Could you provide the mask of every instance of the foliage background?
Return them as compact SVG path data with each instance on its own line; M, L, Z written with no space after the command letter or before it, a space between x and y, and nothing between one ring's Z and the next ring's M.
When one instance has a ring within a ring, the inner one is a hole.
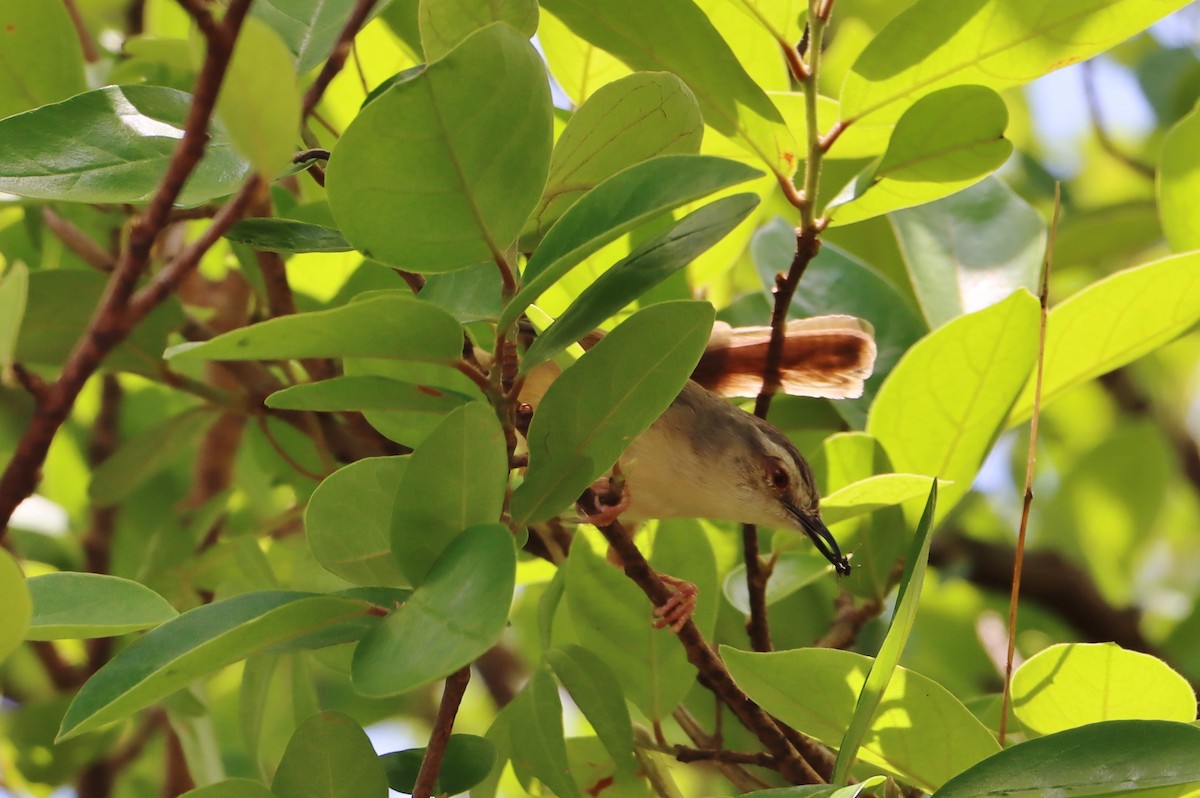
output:
M421 449L452 405L364 413L337 417L291 424L261 409L273 389L333 375L315 359L348 352L284 352L291 364L230 373L191 353L162 365L165 346L291 312L341 307L361 291L402 287L392 270L353 251L262 255L234 235L205 252L196 272L87 383L50 448L32 501L14 516L6 538L28 577L58 571L112 574L145 584L175 608L167 611L140 593L147 616L121 628L122 612L95 622L106 633L139 631L204 603L280 588L328 593L358 585L395 587L421 581L404 563L375 562L367 573L321 567L352 558L333 549L346 523L423 527L430 518L396 520L389 507L398 479L433 502L455 449L446 434ZM928 334L985 307L1033 319L1033 301L1005 298L1021 286L1035 292L1057 180L1062 180L1062 217L1054 248L1051 307L1121 270L1200 247L1196 189L1197 8L1189 5L1153 28L1035 84L951 96L907 149L981 125L967 163L897 175L916 207L894 200L820 232L824 246L801 280L793 313L854 312L871 318L881 334L881 372ZM1049 375L1068 374L1044 407L1017 651L1027 658L1058 642L1109 641L1159 657L1193 686L1200 681L1200 515L1198 261L1182 259L1174 278L1122 290L1085 309L1083 340L1048 361ZM779 397L770 416L810 457L827 491L890 470L948 477L916 619L900 662L958 697L994 732L1007 596L1025 467L1029 400L1018 396L1032 361L1033 326L1011 332L1002 321L981 323L975 347L955 366L953 333L882 402L843 402ZM354 725L369 727L379 753L427 744L438 706L437 664L419 689L369 698L350 687L351 644L259 655L216 673L132 720L53 745L64 712L79 685L137 636L100 637L74 626L35 640L20 622L3 672L3 788L37 794L70 784L82 795L176 793L230 776L264 779L280 797L311 778L301 744L337 738L355 762ZM229 135L206 160L229 159L194 219L173 218L152 251L155 273L193 241L249 168L282 177L252 211L337 228L358 245L389 225L346 221L389 212L354 182L338 200L338 144L371 88L450 49L412 1L382 2L300 138L294 121L353 4L258 0L243 35L255 45L226 79L243 90L216 110ZM120 198L24 193L11 168L25 145L54 137L55 124L26 136L0 125L0 250L6 279L0 292L0 450L7 462L35 414L35 378L54 380L101 297L104 275L129 241L130 202L143 208L166 163L147 163L148 190ZM7 42L0 80L0 118L104 86L142 84L192 91L205 45L183 3L77 0L82 36L60 4L0 2L0 18L34 34ZM769 610L775 649L807 650L818 638L873 655L886 632L899 562L922 507L923 490L903 504L833 526L864 566L846 583L811 578L812 560L788 554L799 570ZM611 327L635 308L702 295L732 324L767 324L774 275L791 261L802 216L769 176L696 197L751 191L763 201L728 237L605 322ZM542 667L547 638L539 612L555 568L525 554L515 569L516 597L501 646L483 653L456 720L455 732L517 738L555 713L512 704L530 717L496 724L498 708L522 688L548 702L567 666ZM675 523L651 532L656 560L702 584L701 624L713 641L749 651L743 615L733 604L742 546L732 525ZM796 139L804 143L803 101L757 12L780 24L788 41L800 39L800 4L712 2L698 3L753 82L770 93ZM585 97L631 68L570 30L578 5L552 1L514 24L537 39L555 80L554 136ZM591 604L649 608L640 592L581 553L572 557L553 641L602 653L611 640L581 632ZM823 96L838 99L860 52L911 3L837 2L818 79ZM447 310L487 349L501 294L494 266L452 272L429 266L422 297ZM661 216L602 247L541 294L531 315L540 326L561 315L606 268L669 226ZM709 125L727 84L702 85L712 50L657 29L622 5L618 16L660 43L664 70L685 70ZM939 447L938 405L958 387L995 396L996 409L964 435L978 451L956 460ZM884 152L888 140L850 127L823 161L820 206ZM616 766L591 735L600 725L568 706L566 721L575 781L594 788ZM431 365L346 359L344 373L426 382L479 398L472 382ZM711 767L683 766L639 737L639 748L686 795L730 794L738 784ZM658 694L642 669L607 660L640 725ZM523 128L531 114L490 108L480 150L541 135ZM332 214L323 190L290 160L302 146L331 148ZM678 652L666 673L692 689L684 705L711 731L712 702ZM419 168L368 140L355 180ZM780 168L708 127L701 150L763 168ZM499 519L492 499L473 496L475 517L446 519L445 545L467 525ZM465 441L501 435L488 414L458 409ZM515 194L541 190L537 168L510 167L497 181ZM504 584L444 598L468 614L504 591ZM725 746L737 751L758 745L727 716ZM403 474L373 457L399 454L398 445L419 447ZM82 602L112 609L116 594L85 584ZM429 3L420 7L462 21L472 4ZM553 755L526 765L548 789L567 794L546 772ZM294 612L297 619L342 618L330 602ZM640 795L659 788L638 777L608 788ZM1105 361L1110 335L1142 344ZM597 620L632 636L646 618ZM661 714L671 743L688 741L667 708ZM87 162L89 131L70 131L71 147ZM459 444L458 455L487 477L478 449ZM329 728L304 725L319 710L339 710L354 721L323 715ZM5 575L6 600L19 607L21 578ZM843 434L864 428L884 443L890 465L867 439ZM1003 382L970 381L976 367ZM350 795L380 786L342 783ZM522 794L510 773L501 791ZM381 240L403 254L412 242ZM704 203L677 205L676 218ZM324 489L329 505L308 504Z

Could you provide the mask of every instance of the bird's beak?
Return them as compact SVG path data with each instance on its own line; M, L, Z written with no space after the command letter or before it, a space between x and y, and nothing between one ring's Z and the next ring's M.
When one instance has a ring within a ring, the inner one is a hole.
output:
M800 526L816 547L833 565L838 576L848 576L852 571L848 560L841 552L836 540L823 523L818 514L805 512L785 501L785 508L796 520Z

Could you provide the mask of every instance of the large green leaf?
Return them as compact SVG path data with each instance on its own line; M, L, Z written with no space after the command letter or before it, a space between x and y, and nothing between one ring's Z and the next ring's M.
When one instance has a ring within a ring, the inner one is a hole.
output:
M114 636L157 626L176 617L178 613L162 596L140 583L110 575L73 572L61 572L32 577L27 582L33 605L33 613L25 638L31 640L78 639Z
M530 238L539 240L560 216L584 194L604 180L629 166L661 154L698 152L703 130L703 120L691 90L676 76L668 72L638 72L602 86L573 114L556 142L551 158L546 188L529 222Z
M912 105L897 122L882 160L850 201L825 209L837 225L850 224L897 210L912 207L950 195L975 183L1002 165L1012 152L1012 144L1003 137L1009 116L1004 102L996 92L981 86L954 86L925 96Z
M920 0L892 20L870 43L857 59L841 90L843 119L856 121L869 116L868 125L884 125L898 119L906 108L922 96L950 85L977 84L998 90L1023 84L1051 71L1088 58L1149 27L1154 22L1187 4L1188 0L1060 0L1048 6L1040 0Z
M601 4L580 0L545 0L545 8L568 25L577 35L618 57L635 70L666 70L680 77L696 95L706 123L728 137L738 137L772 170L790 174L795 168L797 148L780 115L762 89L746 71L722 36L698 5L667 0L611 0Z
M1034 363L1037 348L1038 302L1022 289L1005 300L983 310L955 319L922 339L908 351L881 388L872 407L866 431L881 441L896 471L943 477L955 483L946 487L938 511L939 520L968 492L978 469L999 432Z
M584 798L570 774L562 720L562 706L554 680L545 670L538 670L533 675L526 687L513 702L507 714L509 739L514 769L535 776L559 798Z
M305 512L305 529L309 545L316 560L330 572L358 585L407 586L409 582L392 555L390 519L401 478L408 462L408 457L383 457L359 460L342 468L325 478L310 497Z
M279 317L223 334L203 343L178 345L166 351L166 358L184 360L239 360L356 357L390 358L435 363L451 363L461 357L462 335L460 326L449 314L432 304L420 301L404 290L388 290L368 293L345 305L328 310Z
M289 742L272 780L271 791L278 798L387 798L388 785L384 767L376 755L370 740L358 723L348 716L337 711L327 711L308 717L296 730Z
M1176 252L1200 249L1200 209L1194 200L1200 191L1200 110L1194 110L1171 128L1163 141L1157 176L1158 208L1164 234Z
M245 244L255 249L288 254L306 252L344 252L353 249L339 231L319 225L289 219L273 218L256 218L239 221L225 235L229 240Z
M65 5L61 3L27 2L23 0L0 0L0 103L0 118L59 101L87 89L80 44Z
M1195 694L1185 678L1159 659L1148 654L1125 650L1112 643L1096 644L1058 644L1043 650L1020 666L1013 676L1012 687L1013 710L1024 727L1034 735L1044 735L1103 721L1122 720L1165 720L1189 723L1197 719Z
M65 740L127 716L158 701L193 682L239 660L373 611L370 601L295 591L272 590L246 593L193 609L147 633L123 650L92 676L78 692L63 719L58 739Z
M132 85L101 88L0 120L0 190L29 198L99 203L143 203L152 196L183 133L183 125L192 97L182 91L156 86ZM177 202L192 206L233 192L244 179L249 166L233 150L222 128L213 124L202 161L186 183Z
M28 299L29 279L29 271L23 262L16 262L10 266L0 279L0 374L6 374L12 365Z
M528 434L530 464L525 480L512 494L512 515L519 525L548 519L570 505L594 479L612 467L626 447L668 408L688 379L712 333L713 313L711 306L702 302L679 301L654 304L632 315L559 376L549 388L534 415Z
M168 418L125 441L106 459L93 470L88 489L89 496L97 506L111 506L123 500L153 477L165 470L189 452L205 433L217 414L212 407L198 407Z
M615 676L598 656L579 646L572 645L564 648L547 651L545 656L559 679L590 724L619 769L629 773L637 772L638 764L634 754L633 728L622 690Z
M239 31L234 50L217 100L216 113L224 125L235 148L267 179L274 178L288 167L299 140L301 97L291 55L282 40L269 25L257 19L246 19Z
M440 679L470 663L494 645L506 626L515 583L516 557L512 533L503 525L490 524L470 528L449 542L425 580L409 599L362 640L354 652L351 674L356 690L368 696L400 695Z
M885 710L876 716L859 754L861 759L929 792L959 773L1001 750L994 737L955 697L937 683L913 671L897 667L882 697ZM736 683L764 709L796 729L834 747L840 743L873 662L871 658L843 650L810 648L771 653L752 653L721 646L721 655Z
M231 778L188 791L180 798L236 798L275 798L274 794L262 783L248 778Z
M738 162L712 156L679 154L659 156L634 165L612 176L587 193L568 209L550 230L527 265L523 277L525 285L501 315L501 326L510 325L551 285L591 254L641 224L722 189L761 176L761 172Z
M1189 785L1193 787L1200 782L1200 730L1193 725L1166 721L1124 720L1089 725L1018 744L978 764L949 781L934 794L934 798L1038 798L1049 795L1060 795L1072 798L1130 793L1156 788ZM1195 794L1189 790L1166 793L1170 795Z
M964 191L926 205L899 211L889 216L924 316L934 328L960 315L982 309L1022 287L1036 293L1046 238L1046 225L1039 214L998 178L990 177Z
M1081 382L1126 364L1174 339L1200 320L1200 251L1166 258L1119 272L1088 286L1052 309L1047 324L1042 401L1046 404ZM1031 377L1014 406L1008 423L1015 424L1029 417L1032 410L1034 385Z
M538 6L536 0L455 0L451 3L444 0L421 0L418 5L418 23L425 60L431 62L438 60L477 30L496 22L506 23L528 38L536 33L538 25Z
M327 184L330 206L346 239L371 257L417 272L448 272L505 256L540 197L545 182L551 145L551 103L543 63L530 43L507 24L494 24L475 33L446 56L394 84L361 111L337 143L328 165Z
M32 604L30 592L20 566L6 550L0 549L0 604L6 608L5 612L0 613L0 664L20 645L25 636L32 614Z
M739 194L720 199L688 215L662 234L641 245L611 268L580 294L562 315L534 341L522 359L521 370L526 373L581 339L608 318L708 250L727 235L757 207L760 198L753 194Z
M832 779L832 783L841 783L848 780L850 769L880 707L884 695L902 656L916 617L929 554L937 496L937 479L932 481L926 505L910 546L888 630L875 658L857 700L853 716L840 745Z
M930 481L929 477L913 474L879 474L842 486L821 499L820 506L822 518L829 525L886 507L893 506L927 494ZM937 480L944 485L949 483L945 480Z
M412 585L420 585L449 542L468 527L496 521L501 515L508 481L508 458L504 434L492 408L484 403L472 402L452 411L416 449L400 479L391 516L391 549L398 564Z

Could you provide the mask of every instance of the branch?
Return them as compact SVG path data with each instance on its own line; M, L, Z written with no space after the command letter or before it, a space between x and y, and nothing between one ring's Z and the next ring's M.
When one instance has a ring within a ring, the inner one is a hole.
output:
M449 676L446 680L441 703L437 715L430 741L425 754L411 795L415 798L431 798L443 757L462 698L470 679L470 666L465 666Z
M736 686L721 660L705 640L693 621L689 619L676 635L686 650L687 658L697 670L703 682L713 690L777 760L779 772L793 784L817 784L823 782L811 765L800 756L771 717ZM656 607L666 604L671 592L649 565L620 522L616 520L612 525L598 527L624 563L624 571L643 591Z
M99 60L99 54L95 43L74 0L63 0L80 43L83 59L91 65Z
M350 52L353 40L365 22L377 0L356 0L354 7L319 75L304 95L301 118L306 119L313 111L331 82L342 69Z
M1102 149L1113 158L1143 176L1153 180L1157 176L1154 167L1139 160L1120 149L1109 136L1102 122L1099 103L1095 85L1093 59L1083 63L1083 81L1085 98L1093 130Z
M57 213L49 205L42 208L42 218L48 229L88 265L102 272L111 272L115 267L116 261L113 255L102 247L75 225Z

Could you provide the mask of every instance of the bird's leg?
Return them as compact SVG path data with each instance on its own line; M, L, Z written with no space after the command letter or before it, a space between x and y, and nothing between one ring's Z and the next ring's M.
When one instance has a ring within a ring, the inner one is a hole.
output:
M658 578L665 584L673 589L671 596L665 603L655 608L654 613L659 619L653 624L655 628L660 629L669 627L676 635L691 618L696 608L698 589L693 583L664 574L658 573Z
M603 477L592 484L577 501L576 507L582 522L600 526L608 526L630 507L630 498L628 488L624 480L617 476Z

